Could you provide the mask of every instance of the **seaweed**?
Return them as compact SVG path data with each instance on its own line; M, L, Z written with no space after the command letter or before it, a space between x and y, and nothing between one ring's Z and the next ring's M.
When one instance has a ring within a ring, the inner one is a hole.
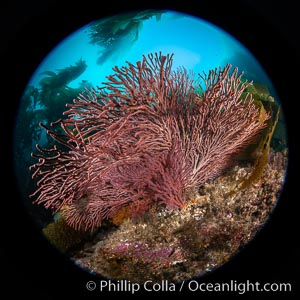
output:
M43 229L43 233L53 246L54 246L59 250L64 253L80 243L84 238L87 235L82 232L78 231L77 231L72 228L68 225L62 217L58 217L57 221L48 224L48 226Z
M240 189L244 189L248 187L253 183L257 181L262 176L263 172L264 169L268 162L270 149L270 145L273 134L277 124L280 110L279 106L277 112L275 115L274 119L269 121L269 124L267 128L266 133L263 138L260 142L259 145L256 150L259 154L256 159L254 165L253 171L247 179L243 180ZM263 108L262 106L262 110L264 110Z
M30 174L28 170L29 166L34 162L30 154L37 143L45 144L47 142L51 144L53 140L48 140L47 136L43 134L43 130L39 125L40 121L48 125L55 119L59 118L65 109L65 104L71 101L81 93L85 93L87 88L91 88L91 84L87 81L83 80L79 83L77 88L73 88L67 85L78 78L86 70L87 64L82 58L72 65L66 67L55 71L47 70L42 73L42 78L39 83L39 86L32 85L28 85L24 91L21 100L18 115L18 122L16 122L15 135L15 147L14 151L15 159L15 165L18 166L18 178L20 183L20 189L25 201L27 201L28 191L33 191L33 186Z
M229 195L234 195L237 191L245 189L260 179L267 164L268 163L271 147L278 123L280 121L281 111L279 104L275 101L274 97L270 95L269 91L266 85L259 83L254 83L247 88L242 96L245 100L247 93L251 94L255 104L260 110L260 120L264 120L267 113L272 117L267 121L267 125L266 127L257 139L256 143L252 144L240 155L239 160L253 161L253 167L251 173L246 175L235 182ZM282 132L281 140L285 139L285 132Z
M248 87L247 92L251 93L256 102L260 107L261 103L266 109L270 109L274 106L279 105L274 97L270 95L268 88L265 84L255 82L252 86ZM270 145L274 150L278 151L282 151L287 148L287 139L284 115L281 108L278 117L277 124L274 131Z
M149 19L155 16L157 22L161 19L161 16L164 11L160 10L146 10L139 12L135 12L119 15L117 18L116 16L102 20L95 21L91 24L89 29L88 34L90 38L90 43L98 46L101 48L97 62L100 65L110 58L113 54L117 53L123 44L126 43L127 47L129 47L138 40L140 30L141 30L144 21Z
M42 79L41 79L39 83L43 90L49 89L53 90L53 91L64 87L72 81L79 77L82 73L86 70L87 66L86 62L80 58L80 60L73 65L71 65L68 67L62 69L58 69L57 72L49 71L45 71L40 74L46 75L47 76Z

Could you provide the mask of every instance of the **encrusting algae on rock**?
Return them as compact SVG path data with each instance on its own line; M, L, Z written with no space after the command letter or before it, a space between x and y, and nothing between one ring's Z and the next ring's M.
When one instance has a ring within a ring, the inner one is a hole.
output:
M212 270L226 262L251 240L264 223L273 209L282 187L287 160L286 154L279 152L270 152L269 161L260 180L234 194L230 193L233 184L242 178L254 168L249 164L235 166L232 170L214 180L203 185L199 190L197 196L186 203L184 209L173 211L157 206L146 212L137 219L127 219L119 226L112 231L100 230L98 234L82 248L70 253L77 264L97 274L117 280L124 279L140 282L147 280L160 281L166 279L177 282L198 276Z

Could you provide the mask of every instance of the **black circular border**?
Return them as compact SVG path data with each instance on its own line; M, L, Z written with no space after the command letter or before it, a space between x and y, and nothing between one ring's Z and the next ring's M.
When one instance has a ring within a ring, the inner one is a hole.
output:
M68 296L68 298L86 295L85 283L94 277L82 271L51 247L40 234L30 218L19 202L12 165L13 159L12 153L13 131L18 102L29 79L36 68L53 47L72 32L91 21L107 16L136 9L171 9L201 17L226 30L244 44L255 56L269 75L281 100L288 127L290 158L287 181L278 205L270 220L255 239L244 251L227 264L202 280L209 282L215 282L227 280L246 280L266 282L292 282L296 290L296 278L294 274L297 248L294 244L296 234L297 203L293 191L293 179L296 169L296 146L292 134L296 112L297 69L299 65L297 48L296 30L284 24L291 24L290 19L296 15L289 1L285 1L282 11L270 1L217 1L164 1L158 4L153 1L145 1L139 4L129 1L103 5L88 1L66 4L62 2L48 0L41 3L37 1L20 2L16 1L4 11L3 33L1 53L3 66L2 81L1 148L2 170L3 174L1 182L2 192L1 241L1 253L4 264L3 273L8 291L13 292L22 291L26 294L39 295L50 300L59 294ZM10 17L14 22L13 26L9 25ZM94 297L100 297L100 293L94 293Z

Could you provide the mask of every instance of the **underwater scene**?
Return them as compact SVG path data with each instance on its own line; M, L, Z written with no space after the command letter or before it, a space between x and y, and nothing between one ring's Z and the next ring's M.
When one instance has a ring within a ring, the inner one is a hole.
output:
M204 275L225 264L252 240L271 215L278 201L285 180L288 157L287 137L283 113L275 88L266 73L251 52L225 31L199 18L173 11L147 10L117 15L91 22L67 37L46 56L28 82L20 103L14 134L14 150L15 170L24 206L46 239L84 271L113 280L125 279L135 282L170 280L176 282Z

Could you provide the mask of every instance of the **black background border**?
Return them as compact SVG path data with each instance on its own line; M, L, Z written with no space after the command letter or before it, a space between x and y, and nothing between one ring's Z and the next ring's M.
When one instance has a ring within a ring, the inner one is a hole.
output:
M11 295L36 296L45 299L54 299L59 296L76 297L101 297L100 292L88 292L84 284L89 280L100 280L77 268L50 246L39 233L36 227L18 200L19 196L15 184L15 179L12 167L12 140L15 118L19 100L27 82L38 65L56 44L75 30L95 19L134 9L171 9L192 14L207 20L223 28L239 40L255 55L270 77L281 100L288 127L290 158L287 180L280 201L270 220L253 241L237 256L227 264L200 280L208 282L219 282L231 280L243 281L248 279L254 282L292 282L294 291L280 296L286 299L299 293L299 257L300 249L297 243L299 233L298 212L299 202L295 181L297 177L297 133L293 134L297 127L297 102L299 59L299 35L296 28L299 23L295 1L285 1L277 4L270 0L257 1L161 1L159 5L154 1L145 1L139 4L129 1L100 4L92 1L75 2L55 1L34 1L12 1L7 4L2 3L0 8L1 24L1 88L2 108L0 120L1 136L1 203L0 252L2 265L1 270L0 294L10 293ZM188 294L206 299L214 295L206 293L202 294L193 292ZM274 300L276 295L262 293L254 296L260 298L269 296Z

